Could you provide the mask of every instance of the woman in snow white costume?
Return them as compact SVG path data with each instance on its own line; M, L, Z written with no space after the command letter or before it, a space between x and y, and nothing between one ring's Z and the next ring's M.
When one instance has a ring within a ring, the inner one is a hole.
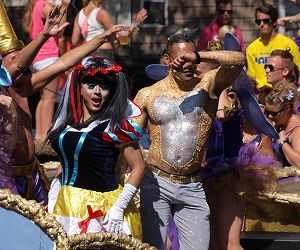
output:
M144 175L145 167L142 155L137 142L142 134L142 130L128 116L140 115L140 110L132 103L128 101L128 92L127 83L120 66L100 57L88 57L84 63L76 66L70 75L64 90L64 96L59 107L52 127L48 136L54 149L60 158L62 167L61 184L57 200L54 206L53 212L68 234L76 234L90 232L108 231L117 233L122 232L132 235L137 238L141 238L140 218L137 210L131 201ZM116 165L120 151L132 169L130 176L123 188L118 183L116 175Z

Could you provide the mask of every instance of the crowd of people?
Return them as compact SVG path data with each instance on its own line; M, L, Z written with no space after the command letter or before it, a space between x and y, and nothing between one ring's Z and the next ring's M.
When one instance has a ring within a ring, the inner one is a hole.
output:
M0 44L1 61L0 80L0 189L6 189L27 199L36 200L55 216L68 235L105 231L130 234L159 249L243 249L240 243L240 235L245 217L246 196L273 189L276 182L275 169L291 166L300 168L300 151L299 80L300 55L298 46L291 38L277 33L278 25L299 21L299 16L279 18L278 9L269 3L258 6L253 14L260 36L246 46L241 29L233 23L233 4L231 0L216 0L216 13L212 23L202 30L196 43L187 33L178 33L169 37L164 48L159 65L155 65L151 74L158 81L150 86L140 89L132 102L126 77L121 66L114 58L114 52L122 47L119 38L122 31L127 30L130 37L146 19L148 10L142 9L135 15L131 24L114 24L109 13L103 6L104 0L76 1L61 1L60 5L55 5L52 0L28 1L24 25L32 40L26 47L17 37L12 28L1 2L0 22L7 28L8 33ZM50 184L36 156L35 140L52 146L60 161L56 177ZM41 99L36 109L36 127L34 135L28 98L34 93L41 92ZM126 177L122 182L120 178L120 164L124 160ZM55 106L59 84L63 79L58 106ZM133 200L138 192L140 196L139 208ZM257 113L257 119L253 120L250 111ZM147 146L141 139L148 135Z

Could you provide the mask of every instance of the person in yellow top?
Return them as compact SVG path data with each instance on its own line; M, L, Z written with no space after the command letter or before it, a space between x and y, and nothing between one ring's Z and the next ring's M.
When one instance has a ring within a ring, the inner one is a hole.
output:
M259 37L251 43L249 45L246 50L247 68L247 73L250 78L254 79L257 83L257 88L259 89L263 87L272 87L272 85L267 82L266 74L264 68L265 64L268 64L268 59L270 55L273 50L286 50L290 52L293 56L295 64L300 68L300 55L299 50L295 42L291 39L281 34L278 34L276 30L276 25L278 17L278 10L270 4L264 4L263 6L259 7L255 10L255 21L258 27L260 33L260 37ZM279 68L276 70L284 70Z

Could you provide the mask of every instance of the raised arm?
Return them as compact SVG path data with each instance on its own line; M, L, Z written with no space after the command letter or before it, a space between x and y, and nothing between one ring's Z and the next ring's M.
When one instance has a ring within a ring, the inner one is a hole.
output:
M280 18L277 20L277 24L281 26L285 26L287 24L291 23L300 22L300 14L297 14L293 16L287 16Z
M230 51L204 51L199 52L195 51L196 52L182 54L180 55L172 61L171 66L173 68L176 70L181 70L192 66L193 64L203 62L219 65L219 69L211 70L206 73L202 80L205 84L209 85L207 88L214 92L216 96L219 96L224 89L229 86L233 84L236 79L241 71L244 65L245 61L245 57L242 52Z
M33 60L42 46L47 41L49 37L57 35L60 32L68 25L68 23L64 23L60 25L60 22L64 15L66 10L59 6L55 6L49 14L46 20L45 25L43 30L38 36L19 52L13 60L11 64L6 66L6 67L10 74L13 79L14 79L21 75L31 64Z
M203 62L217 64L223 67L229 67L229 68L237 66L238 67L242 67L244 66L245 58L244 54L242 52L230 51L204 51L198 52L196 51L192 53L185 53L180 55L172 61L171 66L173 68L177 70L185 69L192 66L193 64Z
M134 33L134 30L146 20L148 16L147 10L143 8L139 11L134 19L134 20L131 25L130 28L130 35L133 31Z
M71 42L73 46L73 47L77 47L78 46L82 43L83 39L78 21L79 15L79 14L78 12L74 20L73 29L72 33Z
M42 87L46 85L59 75L72 67L79 61L88 55L96 49L103 43L114 40L116 39L116 35L123 25L114 25L109 29L97 36L91 40L69 51L63 55L53 64L43 70L28 76L24 76L23 80L31 82L32 89L28 90L26 95L30 95L34 91L36 91Z

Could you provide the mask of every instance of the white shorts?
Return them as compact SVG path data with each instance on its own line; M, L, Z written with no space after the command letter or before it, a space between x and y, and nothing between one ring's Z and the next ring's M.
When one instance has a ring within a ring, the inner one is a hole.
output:
M37 62L33 63L30 68L33 73L36 72L40 71L44 69L49 66L55 62L60 58L58 57L49 57L51 58L47 58Z

